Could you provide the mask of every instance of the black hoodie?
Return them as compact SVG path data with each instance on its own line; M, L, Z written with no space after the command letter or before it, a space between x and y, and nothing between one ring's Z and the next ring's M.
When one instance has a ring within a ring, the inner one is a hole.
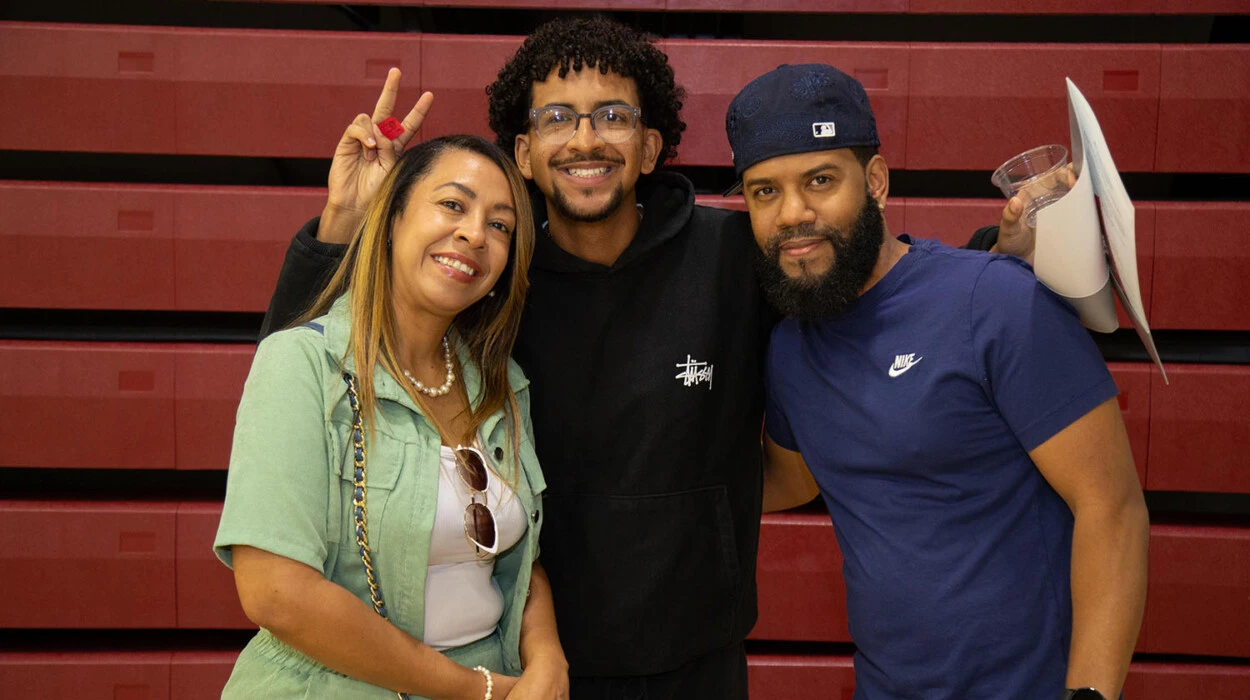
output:
M762 369L767 338L775 319L759 293L751 258L754 242L745 214L695 206L692 185L680 174L662 173L640 180L637 196L645 211L635 239L611 267L591 263L567 253L540 231L531 272L531 292L514 356L531 378L532 409L538 452L548 483L542 541L543 562L552 584L560 635L574 675L637 675L668 671L703 653L743 640L756 620L755 570L761 502Z

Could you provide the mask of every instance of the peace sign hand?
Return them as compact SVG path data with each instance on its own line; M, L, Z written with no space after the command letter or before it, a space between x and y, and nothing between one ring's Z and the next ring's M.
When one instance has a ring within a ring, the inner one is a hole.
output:
M402 122L403 132L389 140L377 125L391 117L397 100L401 71L391 67L372 115L359 114L346 129L335 150L328 177L328 199L319 227L318 238L325 242L343 244L350 242L380 184L419 129L433 102L433 93L424 92Z

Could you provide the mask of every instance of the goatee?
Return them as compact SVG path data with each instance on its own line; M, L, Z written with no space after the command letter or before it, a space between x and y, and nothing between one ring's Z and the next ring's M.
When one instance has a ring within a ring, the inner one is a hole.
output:
M568 197L559 187L553 187L552 202L557 212L562 218L568 221L583 223L597 223L605 220L617 211L621 205L624 198L624 191L623 186L617 185L607 202L597 210L589 212L582 212L574 211Z
M866 192L865 202L849 231L806 224L779 230L767 243L764 249L754 256L761 285L767 299L782 315L808 321L825 319L841 314L854 305L875 267L883 242L885 227L883 215L876 201ZM832 265L822 274L811 273L803 261L799 262L801 273L793 277L786 274L781 267L781 245L790 240L812 237L828 239L834 250Z

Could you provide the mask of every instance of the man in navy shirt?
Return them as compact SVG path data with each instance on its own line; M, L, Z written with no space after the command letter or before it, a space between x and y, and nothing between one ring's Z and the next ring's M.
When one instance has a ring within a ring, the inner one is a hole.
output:
M883 698L1115 698L1121 693L1142 617L1146 585L1148 519L1109 371L1070 306L1039 283L1022 260L951 249L936 242L888 235L881 212L888 194L888 175L867 98L859 82L827 65L782 66L749 84L732 102L725 122L757 242L761 280L772 303L788 317L774 329L767 360L766 450L770 464L787 466L795 502L823 494L843 554L850 632L855 642L856 700Z

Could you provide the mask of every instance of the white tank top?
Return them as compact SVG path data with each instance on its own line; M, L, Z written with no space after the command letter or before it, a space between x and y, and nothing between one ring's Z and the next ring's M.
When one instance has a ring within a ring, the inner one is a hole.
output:
M480 558L465 534L464 511L474 494L456 473L455 457L451 448L443 445L440 452L439 489L435 522L431 537L425 593L425 621L424 642L436 650L443 651L482 639L495 631L503 611L503 594L493 579L494 555ZM527 527L525 512L511 488L488 469L487 502L497 524L497 552L503 553L520 541ZM478 503L482 502L481 494L476 494Z

